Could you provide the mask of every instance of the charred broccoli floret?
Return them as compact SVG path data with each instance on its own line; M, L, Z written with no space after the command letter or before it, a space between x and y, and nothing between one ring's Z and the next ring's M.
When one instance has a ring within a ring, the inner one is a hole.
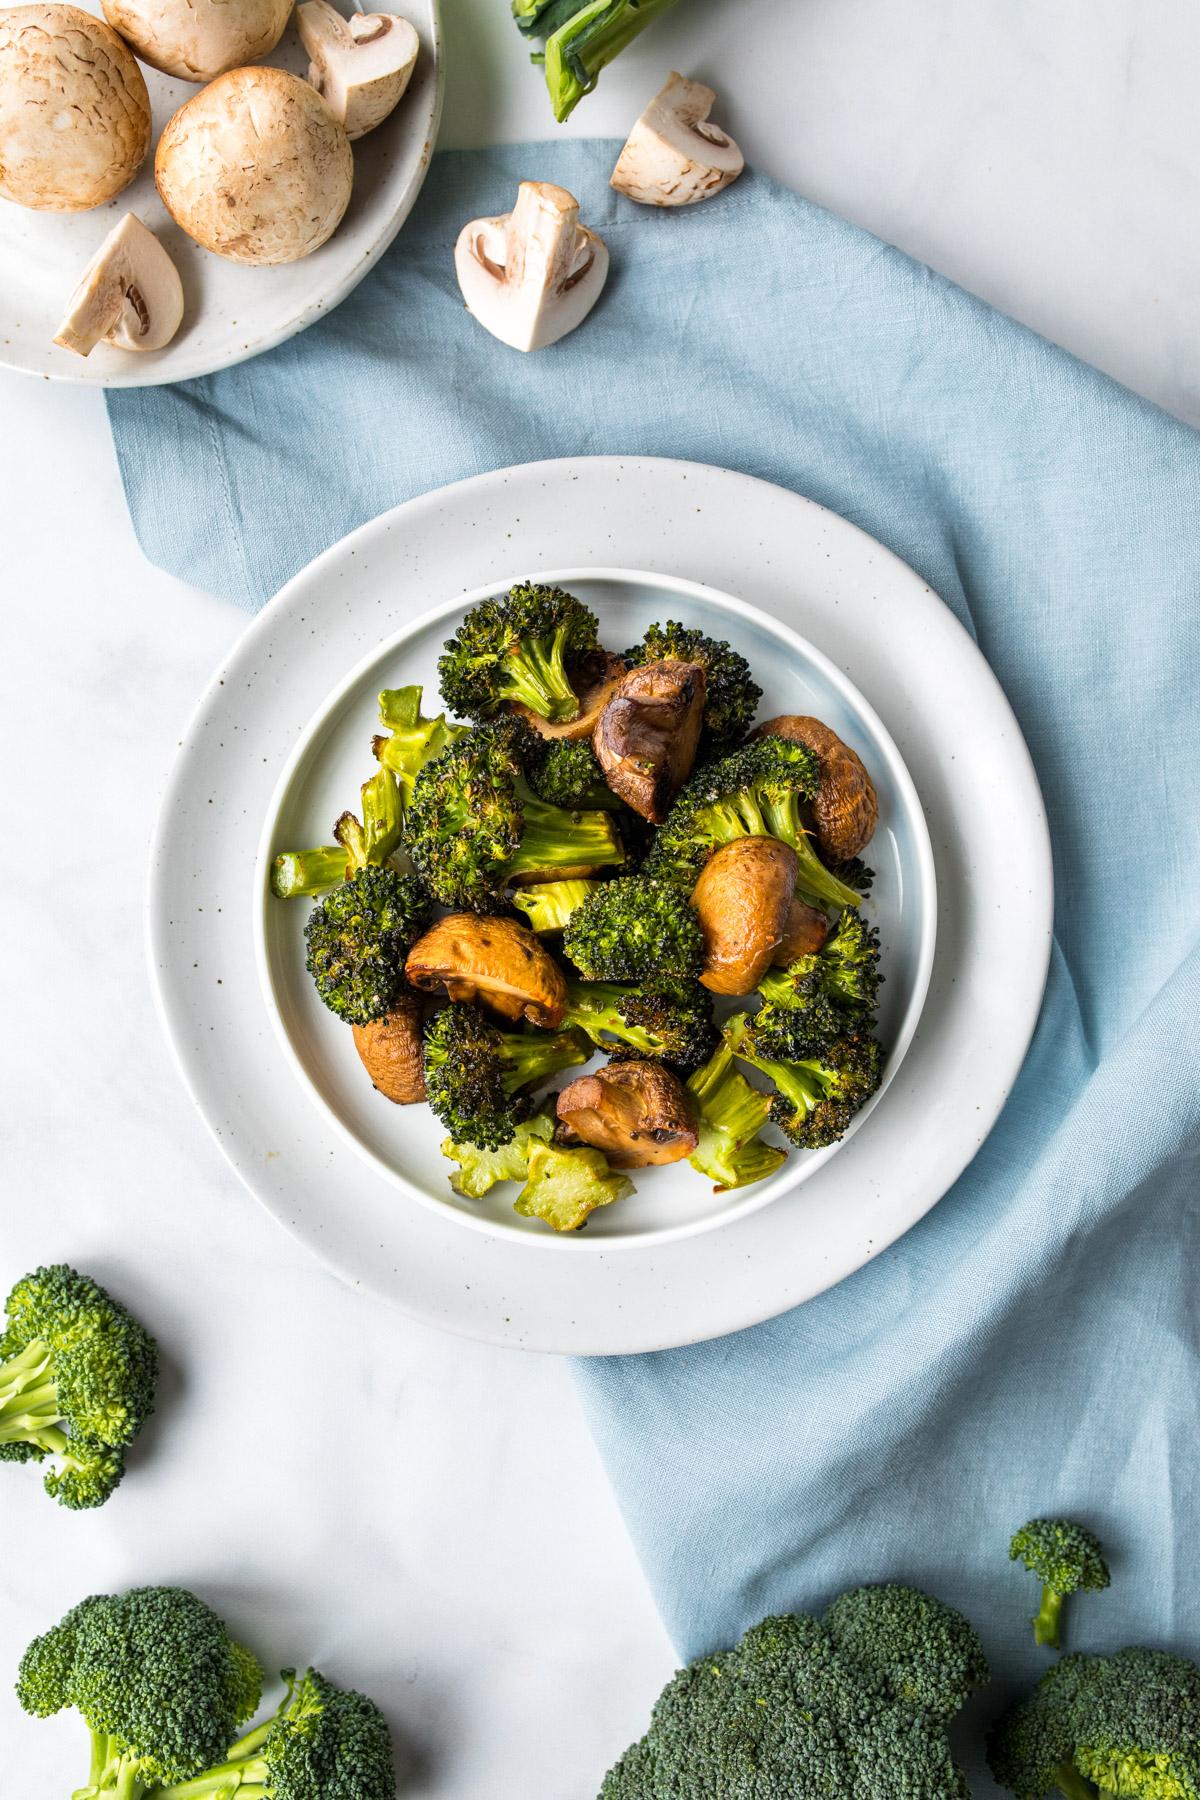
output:
M814 1048L849 1030L868 1028L876 1008L881 977L879 971L879 932L857 912L847 908L819 951L799 957L785 969L769 971L758 986L763 999L779 1014L788 1014L792 1044Z
M764 1142L758 1134L769 1118L771 1099L753 1088L736 1068L728 1045L723 1040L705 1065L693 1073L685 1085L696 1106L699 1122L699 1145L689 1160L692 1166L714 1181L716 1193L752 1184L769 1176L786 1160L787 1151Z
M48 1494L70 1510L93 1508L107 1500L123 1475L125 1449L135 1439L152 1410L158 1363L155 1342L137 1321L95 1282L63 1264L38 1269L15 1285L6 1302L6 1327L0 1339L0 1461L53 1461L43 1483Z
M529 766L528 781L537 796L549 804L568 810L595 808L615 811L621 807L621 802L604 780L600 765L588 741L557 740L547 741L541 755Z
M703 719L708 741L713 748L737 742L745 736L753 720L762 691L753 679L747 661L725 641L712 639L700 631L675 621L650 625L641 643L625 652L625 659L632 667L660 660L674 660L703 665L706 678L706 700Z
M605 982L585 982L569 976L566 1023L585 1031L592 1042L616 1060L659 1059L685 1075L700 1067L712 1053L718 1039L709 995L696 981L661 991L650 985L635 987Z
M779 1060L763 1048L767 1027L760 1015L738 1014L725 1027L725 1040L736 1055L758 1069L772 1081L778 1091L770 1104L770 1116L793 1144L802 1149L821 1148L841 1140L857 1113L880 1086L881 1054L877 1040L863 1033L846 1033L805 1058ZM769 1036L768 1045L778 1041Z
M411 799L412 789L419 771L459 736L465 727L447 723L444 713L428 718L421 711L423 688L417 685L382 691L379 696L379 717L387 732L373 737L372 744L377 759L395 775L404 806Z
M578 715L579 701L571 681L572 668L598 647L597 619L583 603L563 589L522 582L501 597L485 599L468 610L458 631L445 644L438 666L441 693L447 707L465 717L485 720L511 702L519 702L550 723L570 720Z
M509 1143L520 1124L534 1113L534 1102L528 1091L566 1067L587 1062L590 1051L582 1034L569 1030L552 1034L538 1031L506 1032L490 1023L477 1007L456 1002L437 1013L426 1028L424 1062L428 1103L450 1134L452 1143L496 1151Z
M593 1148L562 1148L552 1144L535 1142L529 1150L526 1182L513 1207L522 1216L539 1218L558 1232L578 1231L596 1209L618 1202L634 1192L634 1183L626 1176L613 1172L602 1152Z
M510 1140L496 1149L483 1149L471 1144L459 1144L448 1138L441 1145L442 1155L459 1164L459 1170L448 1179L453 1191L465 1198L479 1199L502 1180L525 1181L530 1151L536 1142L551 1142L555 1128L554 1118L546 1111L540 1111L519 1126Z
M599 886L570 917L564 929L563 950L588 981L688 981L698 976L703 965L704 941L698 916L683 893L671 883L638 875L613 879Z
M305 924L306 966L326 1007L349 1024L365 1025L389 1011L406 988L404 959L430 917L430 896L420 880L389 867L365 866L315 906Z
M531 930L543 934L561 932L572 914L600 884L587 878L525 885L514 890L511 900L514 906L526 915Z
M1065 1598L1076 1591L1100 1591L1110 1586L1110 1574L1098 1539L1086 1528L1067 1520L1043 1519L1030 1521L1015 1534L1010 1544L1010 1559L1020 1562L1043 1583L1040 1609L1033 1622L1036 1643L1055 1649L1060 1648L1062 1615Z

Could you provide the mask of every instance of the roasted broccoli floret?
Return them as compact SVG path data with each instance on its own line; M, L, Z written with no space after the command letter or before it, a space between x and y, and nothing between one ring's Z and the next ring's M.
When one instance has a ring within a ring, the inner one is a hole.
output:
M658 1059L686 1076L707 1060L718 1041L709 995L698 983L692 982L658 992L652 985L632 987L606 982L585 982L569 976L567 1010L564 1022L585 1031L592 1042L618 1060Z
M568 118L578 101L594 88L602 70L650 24L673 4L676 0L513 0L513 12L521 32L547 39L544 54L546 82L556 118L560 122Z
M1010 1559L1020 1562L1043 1583L1040 1609L1033 1622L1036 1643L1055 1649L1060 1648L1063 1604L1067 1596L1077 1591L1100 1591L1110 1586L1110 1574L1098 1539L1086 1528L1067 1520L1041 1519L1030 1521L1015 1534L1010 1544Z
M284 1671L287 1694L275 1714L232 1746L218 1763L194 1779L156 1791L154 1800L289 1800L394 1800L396 1785L389 1733L385 1719L376 1704L360 1692L338 1688L312 1668L297 1679L294 1671Z
M597 618L581 601L560 588L521 583L501 597L487 599L470 608L454 636L447 640L437 667L442 697L451 710L470 719L490 718L510 702L519 702L550 723L570 720L578 715L579 701L571 681L572 668L598 647Z
M706 699L703 720L708 743L712 748L735 743L747 735L763 690L753 681L748 662L726 642L710 638L702 632L675 621L650 626L641 643L624 654L631 667L666 659L700 664L706 672Z
M417 776L422 768L458 737L466 727L448 724L443 713L430 718L421 713L423 690L420 685L384 690L379 694L379 717L388 734L373 737L373 749L378 760L395 775L403 805L407 805Z
M363 866L314 908L305 924L306 966L325 1005L346 1023L364 1025L388 1012L405 990L404 959L430 917L430 896L420 880L389 867Z
M192 1594L180 1588L145 1587L117 1596L93 1596L75 1607L50 1631L33 1641L20 1662L16 1695L27 1713L44 1718L68 1707L79 1711L92 1733L90 1780L79 1792L89 1800L138 1800L157 1785L187 1782L224 1756L240 1725L254 1714L261 1694L261 1670L251 1653L233 1641L216 1613Z
M549 804L568 810L595 808L617 811L623 805L605 781L598 761L588 741L559 740L547 741L541 755L531 762L528 772L529 784L538 797Z
M514 717L479 726L463 734L419 774L406 818L406 845L413 860L440 903L460 910L491 911L502 905L507 884L520 875L545 878L583 876L624 862L625 852L612 817L604 811L567 812L538 800L523 773L532 755L532 732Z
M600 884L587 878L525 885L514 890L512 897L513 905L526 915L530 927L536 932L544 934L561 932L572 914Z
M603 1782L600 1800L847 1800L904 1795L909 1800L968 1800L965 1778L955 1764L945 1728L955 1692L967 1693L987 1675L981 1650L967 1621L927 1596L890 1587L875 1599L850 1597L841 1621L824 1623L807 1616L770 1617L748 1631L733 1650L701 1657L666 1686L654 1709L647 1735L627 1751ZM854 1616L876 1611L887 1654L865 1640ZM952 1646L953 1669L940 1660Z
M539 1111L534 1117L518 1125L512 1138L496 1149L483 1149L471 1144L458 1144L448 1137L441 1145L442 1155L459 1164L459 1170L449 1178L452 1190L464 1198L479 1199L502 1180L525 1181L530 1151L535 1142L549 1143L554 1136L555 1120L547 1111Z
M351 876L360 868L386 865L399 845L402 831L403 803L397 779L390 769L381 769L361 788L362 821L349 811L343 812L333 826L336 844L299 852L284 852L275 858L271 874L271 890L279 899L318 895Z
M634 1183L626 1176L613 1172L602 1152L593 1148L561 1148L552 1144L535 1142L529 1149L526 1183L514 1204L515 1211L523 1216L540 1218L557 1232L578 1231L596 1209L618 1202L634 1192Z
M819 760L807 746L774 737L762 737L704 766L685 783L647 856L642 872L685 886L690 891L709 856L723 844L747 836L771 836L791 845L798 859L797 897L819 908L857 906L859 894L839 880L819 860L804 822L804 804L815 795L819 779Z
M591 1051L581 1033L569 1030L553 1033L533 1031L507 1032L490 1023L476 1006L454 1002L435 1015L426 1028L424 1064L428 1104L447 1129L454 1144L496 1151L509 1143L520 1124L534 1113L534 1102L528 1091L564 1068L586 1062Z
M770 1118L799 1149L818 1149L841 1140L857 1113L877 1090L882 1076L880 1044L864 1033L848 1033L825 1044L817 1053L801 1058L781 1060L771 1053L779 1039L769 1032L769 1008L756 1015L738 1014L725 1026L726 1041L735 1054L767 1076L778 1090L770 1105ZM785 1024L790 1015L781 1015Z
M696 979L703 965L704 941L699 919L684 893L669 882L631 875L604 882L573 912L564 929L563 951L589 981L680 982Z
M876 1008L881 977L879 971L879 933L857 911L846 909L819 952L803 955L785 969L771 970L759 983L759 992L776 1013L793 1015L787 1020L791 1045L815 1048L846 1031L868 1028Z
M689 1160L692 1166L715 1182L716 1193L752 1184L769 1176L786 1160L787 1151L764 1142L758 1135L769 1118L771 1099L753 1088L736 1068L728 1045L722 1041L706 1064L691 1075L686 1086L695 1103L699 1120L699 1145Z
M47 1494L72 1510L92 1508L106 1501L123 1476L125 1454L152 1410L158 1362L155 1342L137 1321L96 1283L63 1264L39 1269L16 1284L6 1302L6 1327L0 1339L0 1461L53 1461L43 1481Z

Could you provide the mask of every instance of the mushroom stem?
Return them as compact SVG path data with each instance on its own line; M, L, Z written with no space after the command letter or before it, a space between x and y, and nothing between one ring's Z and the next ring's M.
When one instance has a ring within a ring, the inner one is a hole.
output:
M745 166L742 154L735 142L708 118L716 98L713 89L674 73L638 119L621 152L611 178L611 185L637 202L668 208L697 203L719 192L735 180Z
M85 358L103 339L124 350L147 351L162 349L174 336L183 317L184 299L180 275L165 248L135 215L129 212L105 238L86 267L53 342Z
M579 206L572 194L550 182L522 182L511 214L471 221L461 232L455 250L456 273L467 307L486 329L512 347L526 352L551 344L581 323L599 296L607 275L608 251L600 237L579 223Z

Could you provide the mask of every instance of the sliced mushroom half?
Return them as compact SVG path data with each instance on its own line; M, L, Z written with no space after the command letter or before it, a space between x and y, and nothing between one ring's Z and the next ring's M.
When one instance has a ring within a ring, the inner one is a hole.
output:
M800 715L779 715L758 726L755 736L769 735L805 745L817 755L821 763L820 786L811 807L818 847L829 861L845 860L858 856L874 834L878 821L878 803L875 788L861 758L829 727L815 717Z
M418 1103L426 1099L422 1027L424 1003L419 994L404 995L388 1013L364 1026L353 1025L353 1038L358 1053L376 1089L392 1102L402 1105Z
M640 203L665 207L683 206L705 200L731 184L743 170L744 159L736 143L708 118L717 97L712 89L674 72L640 117L621 152L611 179L612 186Z
M687 1092L678 1077L655 1061L609 1063L594 1073L580 1077L561 1091L556 1102L563 1138L602 1149L614 1168L631 1168L675 1162L691 1155L699 1143L696 1120Z
M512 920L455 912L437 921L414 945L407 959L406 974L415 987L429 992L444 989L452 1000L482 1002L508 1021L525 1021L553 1030L562 1023L568 994L563 974L534 932Z
M597 302L608 273L608 251L601 237L579 223L579 203L563 188L544 182L521 182L514 211L506 215L472 221L460 233L455 250L456 274L467 308L484 328L515 349L528 352L550 345L578 326Z
M174 336L184 315L184 296L179 272L163 245L131 212L104 239L86 267L53 341L85 358L102 340L126 350L151 351L162 349Z
M666 660L647 663L628 672L603 710L593 735L593 746L610 788L633 810L653 824L662 824L675 794L691 770L697 750L706 695L705 670L698 664Z
M787 931L797 872L797 858L791 847L771 837L750 837L732 840L715 852L701 872L690 900L699 917L705 945L705 963L699 980L714 993L737 996L751 993L776 957Z
M409 20L386 12L354 13L347 19L325 0L306 0L297 8L296 21L301 41L310 58L308 78L353 141L375 129L394 109L408 87L419 53L419 37Z
M605 706L615 693L626 673L626 665L621 657L602 651L591 655L573 680L579 701L579 713L571 720L553 723L519 702L512 702L512 709L543 737L553 740L580 741L591 737Z

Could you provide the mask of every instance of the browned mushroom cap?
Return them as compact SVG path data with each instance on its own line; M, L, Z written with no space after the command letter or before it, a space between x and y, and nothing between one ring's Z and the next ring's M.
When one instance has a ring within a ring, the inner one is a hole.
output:
M821 760L821 777L818 792L811 807L819 848L830 861L841 861L857 856L871 839L878 821L878 804L875 788L861 759L833 730L814 717L798 715L780 715L758 726L754 736L771 735L808 746Z
M698 743L706 694L705 672L700 664L666 660L648 663L628 672L603 710L593 735L593 747L611 789L633 810L653 824L663 823L674 795L691 770Z
M405 1105L424 1101L426 1094L423 1063L423 1037L422 1026L424 1003L419 994L404 994L388 1013L364 1026L353 1025L353 1037L357 1051L376 1089L396 1104Z
M772 959L774 965L784 967L802 956L813 954L820 950L829 932L829 921L825 913L793 898L786 919L783 936Z
M705 964L699 980L714 993L743 996L753 990L774 959L787 929L797 870L797 858L791 847L771 837L746 837L724 844L703 868L690 899L699 917L705 945Z
M579 701L579 711L574 719L553 724L520 702L511 702L511 709L522 717L534 730L547 739L575 741L590 738L604 709L626 674L626 665L622 658L604 651L592 652L573 679Z
M557 1111L564 1138L601 1149L615 1168L629 1168L671 1163L689 1156L698 1146L698 1134L692 1105L680 1079L659 1063L647 1062L610 1063L594 1073L578 1078L558 1094Z
M437 921L414 945L406 962L406 974L415 987L428 991L444 988L452 1000L482 1002L513 1023L525 1019L541 1027L556 1028L562 1023L567 997L565 976L532 931L512 920L454 912Z

